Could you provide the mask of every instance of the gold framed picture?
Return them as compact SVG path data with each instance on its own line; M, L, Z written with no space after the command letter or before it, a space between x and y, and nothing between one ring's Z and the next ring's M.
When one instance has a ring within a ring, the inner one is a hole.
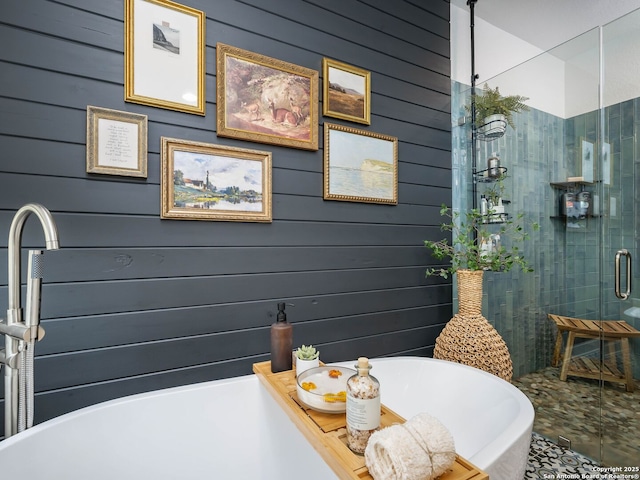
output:
M147 178L147 139L148 121L146 115L137 114L92 106L87 106L86 166L87 173L94 173Z
M324 122L324 199L357 202L389 204L396 205L398 201L398 141L396 137Z
M318 150L318 115L317 106L318 84L318 72L310 69L224 44L217 43L217 134L220 136L310 150Z
M125 101L201 115L205 115L205 16L204 12L166 0L126 0L125 13Z
M162 173L161 178L161 219L208 220L250 222L272 222L271 181L271 162L272 156L270 152L224 146L162 137L161 142Z
M323 58L323 115L359 123L370 125L371 90L370 85L370 72L332 59Z

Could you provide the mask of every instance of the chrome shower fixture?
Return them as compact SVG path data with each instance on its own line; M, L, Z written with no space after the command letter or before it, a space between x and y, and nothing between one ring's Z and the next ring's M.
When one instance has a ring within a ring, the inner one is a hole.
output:
M6 323L0 321L0 334L5 334L5 349L0 351L0 364L5 364L5 439L31 426L33 422L33 349L35 342L43 338L45 332L40 326L40 296L42 272L42 262L43 250L29 250L27 285L27 303L25 307L25 318L23 322L21 303L21 246L23 226L29 215L33 213L39 218L45 237L46 250L57 250L59 246L57 228L50 212L40 204L31 203L23 206L16 213L11 223L8 244L8 306Z

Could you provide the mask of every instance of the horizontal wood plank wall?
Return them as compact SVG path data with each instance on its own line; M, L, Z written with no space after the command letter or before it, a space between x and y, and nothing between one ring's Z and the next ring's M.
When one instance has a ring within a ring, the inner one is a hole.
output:
M289 319L294 325L294 344L314 343L325 361L405 354L430 355L437 335L451 315L451 282L424 276L425 268L433 263L422 240L441 238L439 205L451 199L449 1L427 2L393 0L191 0L183 3L206 12L206 113L204 117L124 102L124 6L122 1L83 0L3 0L0 40L7 48L0 49L0 155L0 310L7 310L7 234L15 211L28 201L41 203L51 210L59 228L61 251L47 253L42 298L42 319L47 335L36 347L36 422L100 401L148 390L251 373L251 364L269 358L269 330L279 301L290 302ZM216 137L216 42L222 42L320 71L324 56L371 71L371 123L369 127L319 116L320 151L311 152ZM272 224L160 220L160 136L266 150L273 152L273 220ZM399 206L323 201L323 162L322 126L325 120L399 137ZM86 105L146 114L149 121L148 179L87 174L85 169ZM43 236L36 219L25 224L22 246L42 249Z

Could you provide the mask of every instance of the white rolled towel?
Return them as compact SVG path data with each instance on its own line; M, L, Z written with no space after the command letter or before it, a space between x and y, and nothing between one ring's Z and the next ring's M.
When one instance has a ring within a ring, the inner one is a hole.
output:
M446 472L455 462L456 455L453 437L446 427L436 418L426 413L422 413L413 417L403 424L396 424L373 433L369 439L364 455L366 465L372 477L376 480L431 480Z

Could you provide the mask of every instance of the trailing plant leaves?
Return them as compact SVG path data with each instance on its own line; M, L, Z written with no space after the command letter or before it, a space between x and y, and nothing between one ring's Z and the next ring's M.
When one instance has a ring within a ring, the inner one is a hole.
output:
M460 269L502 271L507 272L516 266L526 273L534 271L522 254L519 246L530 237L522 224L523 214L516 215L515 220L509 218L496 230L503 240L508 240L509 246L505 246L502 242L500 246L488 252L480 247L484 240L489 240L492 232L488 229L493 224L483 223L487 217L483 215L476 208L463 213L455 211L443 204L440 211L442 216L448 217L449 221L441 224L441 230L451 232L452 244L446 239L436 241L428 240L424 241L425 246L430 249L433 257L438 260L448 259L450 263L448 267L430 268L426 271L427 276L438 275L446 278ZM538 223L531 223L531 228L536 231L539 227Z

